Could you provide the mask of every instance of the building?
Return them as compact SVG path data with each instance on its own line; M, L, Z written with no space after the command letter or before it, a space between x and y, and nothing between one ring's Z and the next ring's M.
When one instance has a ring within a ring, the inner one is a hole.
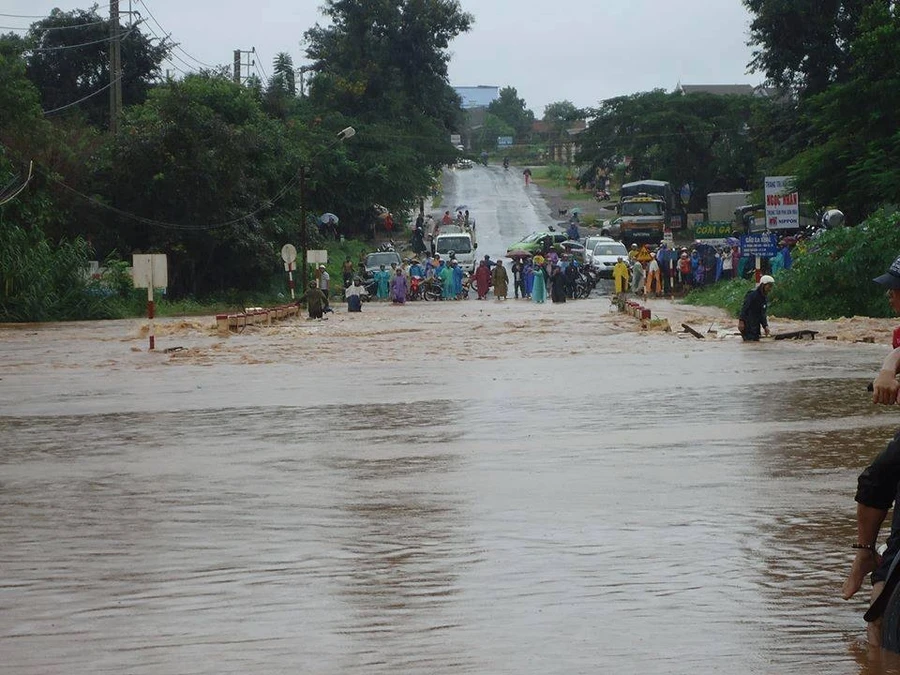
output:
M479 85L477 86L457 86L453 87L462 100L462 108L467 110L475 108L486 108L495 100L499 98L499 86Z
M703 93L720 96L731 95L739 95L771 98L775 95L776 90L759 85L743 84L702 84L698 85L682 84L679 81L674 90L675 93L686 94Z

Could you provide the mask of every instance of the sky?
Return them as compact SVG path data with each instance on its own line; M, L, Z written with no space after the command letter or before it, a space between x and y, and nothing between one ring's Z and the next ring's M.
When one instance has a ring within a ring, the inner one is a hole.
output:
M747 73L752 51L747 45L750 16L740 0L623 0L617 3L594 0L461 0L461 7L475 17L473 28L451 44L450 84L512 86L539 119L546 104L567 99L579 107L591 107L608 98L659 88L671 90L678 84L761 84L762 75ZM136 10L146 19L145 32L168 33L181 46L167 67L173 75L201 68L203 64L231 64L233 50L256 48L258 74L271 74L275 53L289 52L299 68L306 60L300 43L306 29L325 20L318 10L322 0L120 0L121 11ZM90 0L4 0L0 6L0 31L27 26L33 19L7 15L44 15L56 6L64 11L91 6ZM99 0L101 15L108 15L108 0Z

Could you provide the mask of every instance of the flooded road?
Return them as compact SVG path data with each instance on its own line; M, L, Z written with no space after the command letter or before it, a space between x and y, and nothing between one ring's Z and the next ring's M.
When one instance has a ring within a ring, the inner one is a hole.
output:
M139 320L0 328L0 672L20 674L425 673L807 673L815 675L899 672L862 648L864 595L844 604L838 594L855 542L853 493L857 474L893 433L898 414L869 404L864 386L886 351L886 346L823 341L744 345L734 340L696 340L640 330L635 322L610 312L607 298L595 298L556 306L517 302L410 303L404 308L368 302L360 316L339 312L325 322L292 321L219 339L209 319L168 320L157 331L157 348L185 347L174 354L148 353Z

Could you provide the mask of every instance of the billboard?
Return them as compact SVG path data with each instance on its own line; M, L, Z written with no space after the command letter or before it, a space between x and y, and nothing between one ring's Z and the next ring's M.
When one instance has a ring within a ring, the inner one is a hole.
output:
M767 229L771 230L786 229L796 229L800 228L799 197L798 192L794 189L795 177L791 176L765 177L765 208Z

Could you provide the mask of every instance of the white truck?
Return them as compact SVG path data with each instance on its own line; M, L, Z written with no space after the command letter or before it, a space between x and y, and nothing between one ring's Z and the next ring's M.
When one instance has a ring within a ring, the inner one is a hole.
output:
M451 252L459 265L468 273L473 273L475 269L477 256L476 252L477 246L474 229L457 228L451 225L447 228L442 228L435 241L435 252L445 260L449 259Z
M710 222L736 222L735 210L739 208L748 205L751 192L737 191L735 192L721 192L708 194L708 203L707 220Z

